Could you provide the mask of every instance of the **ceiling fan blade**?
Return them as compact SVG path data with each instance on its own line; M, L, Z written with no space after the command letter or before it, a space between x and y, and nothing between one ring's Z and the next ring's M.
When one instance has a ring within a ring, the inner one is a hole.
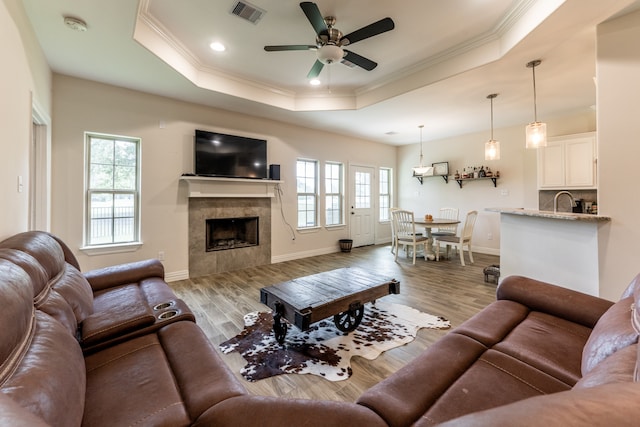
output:
M340 44L345 45L352 44L362 40L391 30L395 28L395 24L391 18L387 17L380 20L355 31L344 36L340 40Z
M370 71L377 67L377 63L357 54L352 52L345 49L345 55L343 59L352 63L368 71Z
M321 13L318 7L315 3L311 2L301 2L300 5L307 18L313 27L317 35L323 31L327 31L327 26Z
M274 45L272 46L264 46L264 50L269 52L276 51L289 51L310 50L314 50L318 47L314 45Z
M316 60L316 61L309 72L307 76L308 79L312 79L318 77L320 73L324 66L324 64L318 60Z

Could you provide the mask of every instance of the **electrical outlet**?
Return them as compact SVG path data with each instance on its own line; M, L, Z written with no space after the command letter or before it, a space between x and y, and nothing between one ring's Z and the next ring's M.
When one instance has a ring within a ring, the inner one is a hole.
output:
M493 240L493 235L490 231L488 234L487 232L487 240Z
M165 252L163 251L159 251L158 254L158 260L163 261L165 260Z

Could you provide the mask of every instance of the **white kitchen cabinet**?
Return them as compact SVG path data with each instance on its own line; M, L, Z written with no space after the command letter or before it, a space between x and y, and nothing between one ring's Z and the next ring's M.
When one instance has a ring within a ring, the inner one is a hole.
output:
M539 189L589 189L597 187L596 168L596 136L595 132L549 138L547 146L538 149L538 185Z

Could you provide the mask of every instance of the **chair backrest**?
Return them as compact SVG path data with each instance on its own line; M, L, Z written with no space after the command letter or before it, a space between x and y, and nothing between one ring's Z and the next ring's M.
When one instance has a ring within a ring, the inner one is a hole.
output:
M390 217L391 219L390 223L391 227L391 231L392 239L396 238L395 237L395 229L393 216L393 212L401 209L400 208L394 207L393 207L389 209L390 213Z
M467 214L461 236L461 241L471 241L474 226L477 218L478 212L476 211L469 211Z
M399 209L391 212L395 233L398 239L413 240L415 241L415 233L414 212L405 210Z
M439 209L438 217L443 219L458 220L459 218L459 212L458 208L445 207ZM458 224L451 225L444 225L438 227L438 232L449 232L455 235L457 232Z

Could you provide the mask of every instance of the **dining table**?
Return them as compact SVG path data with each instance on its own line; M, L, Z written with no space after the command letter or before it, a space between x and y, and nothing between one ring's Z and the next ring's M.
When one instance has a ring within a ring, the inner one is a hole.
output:
M433 250L433 243L432 228L438 228L438 227L454 225L458 224L462 221L455 219L438 218L434 218L430 220L423 219L417 220L413 220L416 227L420 226L425 228L428 241L425 249L427 253L426 253L424 258L432 261L436 258L435 254Z

